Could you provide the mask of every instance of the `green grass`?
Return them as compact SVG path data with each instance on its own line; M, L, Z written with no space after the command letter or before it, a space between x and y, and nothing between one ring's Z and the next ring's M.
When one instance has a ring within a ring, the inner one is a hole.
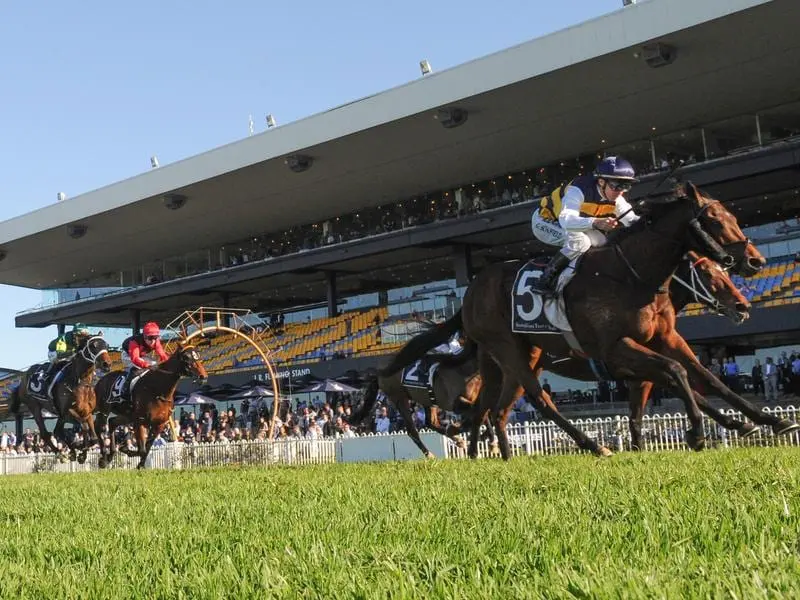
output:
M586 456L522 458L511 461L450 461L260 469L222 469L180 472L119 472L5 477L0 485L0 598L404 598L800 598L800 448L763 448L698 453L626 454L603 461Z

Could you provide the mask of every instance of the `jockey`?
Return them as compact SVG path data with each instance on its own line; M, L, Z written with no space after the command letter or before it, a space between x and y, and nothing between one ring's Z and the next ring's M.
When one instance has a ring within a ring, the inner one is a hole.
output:
M91 334L85 325L77 323L70 332L58 337L51 341L48 347L48 358L52 364L63 359L71 358L84 338L89 337Z
M131 336L124 340L121 347L127 358L125 362L130 363L127 375L120 396L129 399L132 380L146 369L157 367L159 363L169 359L160 342L160 326L154 322L149 322L144 325L142 333ZM154 352L158 360L151 357Z
M571 261L584 253L593 246L603 245L606 240L606 233L618 227L620 221L627 226L639 219L623 195L637 181L632 164L622 157L609 156L600 162L592 175L580 176L565 184L541 200L540 207L534 212L532 223L534 235L541 240L551 244L555 242L552 231L547 231L546 240L542 236L542 224L552 229L559 225L565 232L561 251L553 256L542 275L532 286L533 292L545 295L552 294L558 275Z
M447 342L436 347L430 353L439 354L457 354L463 350L463 345L460 332L456 332Z
M160 363L169 359L161 344L160 339L160 329L157 323L153 322L149 322L144 325L142 333L134 335L123 341L122 346L123 351L127 354L131 364L131 372L135 369L145 369L156 366ZM149 356L154 352L158 358L158 361Z
M60 373L66 365L65 362L70 360L75 354L77 349L84 340L92 335L84 324L75 323L72 330L58 337L51 341L48 347L48 357L50 364L45 374L46 379L55 373ZM48 397L51 397L52 391L59 378L53 376L47 390Z

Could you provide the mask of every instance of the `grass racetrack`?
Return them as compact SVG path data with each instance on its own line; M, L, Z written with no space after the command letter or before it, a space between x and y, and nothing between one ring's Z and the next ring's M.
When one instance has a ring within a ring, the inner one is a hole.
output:
M429 598L800 598L800 448L758 448L698 453L622 454L605 461L587 456L520 458L505 464L497 460L394 463L287 468L218 469L180 472L112 472L72 475L5 476L0 487L3 531L0 537L0 598Z

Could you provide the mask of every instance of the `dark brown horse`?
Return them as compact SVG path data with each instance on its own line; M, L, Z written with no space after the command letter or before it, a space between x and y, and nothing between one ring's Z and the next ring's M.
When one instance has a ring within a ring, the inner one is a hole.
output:
M134 425L137 444L137 452L129 455L141 457L137 468L143 468L154 440L162 431L171 418L174 407L174 396L178 382L182 376L193 376L202 383L207 379L208 375L194 346L188 343L180 342L171 357L156 367L144 370L133 382L130 399L120 397L118 393L127 374L125 371L115 371L106 375L96 384L97 410L101 415L102 420L108 424L111 437L111 453L107 460L102 454L99 462L102 469L111 461L116 450L116 441L114 433L117 426L130 423Z
M745 275L752 275L766 262L741 231L734 216L719 202L703 195L689 183L684 193L659 204L651 204L648 212L639 222L610 236L607 246L591 249L578 265L575 275L562 293L572 329L584 353L602 362L615 380L651 381L674 392L684 402L691 425L686 442L697 451L705 446L702 419L691 385L712 391L759 424L771 426L777 434L796 430L797 424L764 413L725 386L698 362L688 345L674 329L674 312L665 289L683 254L693 249ZM488 362L495 362L503 380L499 403L482 394L478 417L487 411L497 412L508 404L520 383L545 417L554 420L583 448L602 456L610 454L562 417L549 399L543 396L537 378L527 365L532 353L545 351L556 355L563 350L562 336L512 333L510 296L518 265L499 264L480 272L468 288L463 303L463 322L465 334L477 342L485 354L479 361L482 374L492 369ZM501 453L508 449L504 428L499 429Z
M93 415L96 402L92 381L96 368L107 370L112 367L107 344L101 336L87 336L80 341L74 356L65 362L62 368L55 371L50 377L55 377L60 371L59 379L51 388L52 399L47 395L52 380L46 375L50 369L50 363L32 365L23 375L18 386L12 393L9 410L16 414L23 403L30 410L43 438L54 452L59 452L53 438L63 434L63 426L68 417L73 417L81 426L84 433L84 450L98 441ZM59 416L52 437L47 430L42 413L43 410L48 410Z
M648 214L636 224L609 237L608 245L590 250L578 266L577 273L563 293L572 328L583 352L602 361L614 379L650 381L674 391L684 402L692 426L686 436L690 446L699 450L705 443L701 417L686 371L691 368L693 383L707 385L759 424L768 424L781 434L797 426L763 413L732 392L699 365L685 341L672 329L666 338L659 328L659 315L673 310L665 287L686 251L696 250L745 274L753 274L765 261L740 230L735 218L717 201L707 198L689 183L685 193L651 206ZM500 408L510 405L520 383L545 416L559 424L580 446L602 456L611 454L563 418L548 397L544 396L528 361L544 352L557 356L564 351L564 341L559 335L519 334L511 332L511 294L519 263L505 263L487 267L469 285L462 308L464 332L480 346L479 364L484 383L479 411L472 428L491 409L498 418ZM500 402L492 402L486 394L490 380L501 380ZM508 449L504 426L497 431L504 457ZM474 434L470 454L477 450Z
M463 356L439 355L431 354L408 365L409 369L398 371L386 376L369 372L362 406L352 419L352 423L361 423L375 406L379 389L385 393L389 400L400 412L408 435L426 457L433 458L432 454L422 440L413 419L412 402L426 408L427 425L433 430L454 440L461 427L454 425L444 427L439 423L438 410L454 412L458 414L469 413L477 400L481 387L481 378L477 371L475 353L465 349ZM487 422L487 431L492 449L498 447L493 427ZM431 387L428 387L428 369L432 369L436 365L432 376Z
M726 316L738 325L749 316L750 303L746 300L725 271L716 263L690 252L681 264L670 282L669 293L675 311L679 312L691 301L700 302L718 314ZM544 368L557 374L579 380L592 381L597 380L597 375L585 358L574 354L565 340L562 345L562 352L556 355L544 354L532 365L538 378ZM649 382L629 383L632 392L630 400L631 412L630 426L633 448L641 448L641 419L653 385ZM384 378L401 376L395 369L403 366L401 361L412 360L417 355L440 343L441 339L451 334L445 329L426 339L416 336L382 372ZM695 398L701 410L728 429L735 429L743 438L759 430L753 424L733 419L710 406L701 395L696 394ZM496 397L502 380L502 374L491 361L486 369L497 383L494 388L487 386L489 397ZM504 427L514 400L522 394L523 389L519 386L511 404L500 408L497 426ZM473 366L478 347L468 339L461 360L469 360L469 365ZM451 327L459 326L460 322L457 316L451 323ZM442 366L439 372L444 372L450 367Z

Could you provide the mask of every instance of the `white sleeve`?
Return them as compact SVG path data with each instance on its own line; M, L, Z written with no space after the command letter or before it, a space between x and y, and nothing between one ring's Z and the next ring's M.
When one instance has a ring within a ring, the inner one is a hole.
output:
M616 200L615 212L616 216L624 215L621 220L623 225L628 226L639 220L640 217L634 213L630 204L624 197L622 194Z
M580 217L580 209L584 200L584 196L580 189L574 186L567 186L562 201L562 206L558 220L562 228L567 231L584 231L592 229L593 217Z

